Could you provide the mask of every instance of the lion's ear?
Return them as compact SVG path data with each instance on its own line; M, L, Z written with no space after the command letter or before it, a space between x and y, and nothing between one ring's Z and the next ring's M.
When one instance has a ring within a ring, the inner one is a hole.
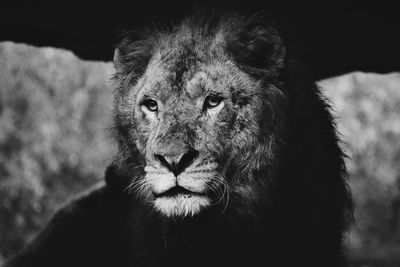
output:
M115 68L119 68L119 65L118 67L119 63L120 53L119 48L115 48L113 57L113 61Z
M241 27L234 40L231 40L230 48L235 59L238 63L248 67L266 71L271 76L277 76L279 72L284 66L286 50L281 38L276 29L270 26L267 26L258 20L256 21L251 21L245 22L245 25Z
M118 43L115 49L114 53L113 62L116 69L117 77L123 78L130 77L138 77L143 74L148 64L152 54L153 43L142 35L139 35L135 33L127 33L122 41Z

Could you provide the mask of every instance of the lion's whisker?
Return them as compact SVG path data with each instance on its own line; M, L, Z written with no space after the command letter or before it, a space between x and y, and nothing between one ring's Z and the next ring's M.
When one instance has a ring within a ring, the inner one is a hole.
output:
M219 187L218 187L214 184L208 184L207 187L209 189L213 192L219 197L218 201L217 201L214 203L213 204L214 206L220 203L223 199L223 193L222 195Z

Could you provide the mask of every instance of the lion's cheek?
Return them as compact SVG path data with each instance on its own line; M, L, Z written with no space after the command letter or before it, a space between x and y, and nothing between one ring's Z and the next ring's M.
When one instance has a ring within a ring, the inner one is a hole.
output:
M145 122L137 122L137 124L136 131L131 133L132 138L136 140L136 143L137 147L142 153L144 155L151 150L155 135L156 131L155 127L156 126L151 123Z
M221 113L217 120L211 121L206 121L198 128L196 133L197 137L196 143L198 147L203 147L216 158L218 158L225 154L230 148L231 135L233 124L234 118L229 114L225 114Z

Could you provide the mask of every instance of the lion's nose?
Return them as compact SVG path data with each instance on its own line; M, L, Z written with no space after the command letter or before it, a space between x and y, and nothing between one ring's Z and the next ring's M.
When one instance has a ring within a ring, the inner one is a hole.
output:
M198 151L193 149L190 149L185 152L180 154L175 154L171 155L165 154L164 155L160 154L155 154L156 159L164 166L168 168L175 176L177 176L193 163L194 160L198 157L199 153Z

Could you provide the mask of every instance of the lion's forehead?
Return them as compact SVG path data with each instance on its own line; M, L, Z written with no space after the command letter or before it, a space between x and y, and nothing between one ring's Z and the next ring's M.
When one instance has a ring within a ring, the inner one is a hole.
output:
M151 62L144 75L144 82L141 83L139 96L146 95L152 96L165 103L179 95L191 99L194 103L211 92L219 94L228 97L232 89L236 87L240 87L241 81L240 72L230 61L222 62L217 61L204 63L198 62L192 66L189 66L181 72L176 67L164 64L161 60Z

